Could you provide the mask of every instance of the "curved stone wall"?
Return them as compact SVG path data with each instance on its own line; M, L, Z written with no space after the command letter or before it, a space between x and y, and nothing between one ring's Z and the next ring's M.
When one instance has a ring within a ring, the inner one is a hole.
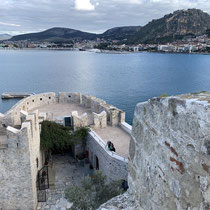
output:
M133 123L132 137L130 145L129 182L130 191L135 198L136 202L144 209L157 210L163 210L200 209L205 210L210 209L210 93L192 95L192 94L166 98L154 98L145 103L141 103L136 106Z
M21 125L20 114L20 110L27 111L27 112L31 110L44 105L56 103L56 94L52 92L48 93L45 93L33 95L24 99L19 102L14 106L5 114L5 119L6 117L5 123L7 121L8 124L14 126Z

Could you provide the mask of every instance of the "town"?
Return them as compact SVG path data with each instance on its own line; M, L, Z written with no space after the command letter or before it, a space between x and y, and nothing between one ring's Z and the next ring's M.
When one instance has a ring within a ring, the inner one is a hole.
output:
M128 44L126 39L122 41L118 40L107 40L98 38L95 40L73 40L67 43L59 42L52 42L32 41L28 40L20 41L15 41L5 40L0 42L0 49L51 49L53 50L58 49L65 50L90 51L106 53L111 52L116 52L120 53L127 52L140 52L144 51L153 52L178 53L210 53L210 39L207 34L194 37L189 35L185 37L181 40L176 40L176 41L164 44L159 43L151 44L153 43Z

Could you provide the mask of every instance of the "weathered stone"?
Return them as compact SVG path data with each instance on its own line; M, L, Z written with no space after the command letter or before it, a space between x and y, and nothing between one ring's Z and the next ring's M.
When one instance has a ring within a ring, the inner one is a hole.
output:
M208 187L210 183L210 175L209 142L210 134L209 123L210 109L207 109L209 100L204 103L201 99L203 95L196 95L197 98L191 99L181 97L183 96L165 98L160 100L156 98L144 103L137 105L134 116L132 136L135 141L131 140L130 151L131 163L129 163L129 190L134 197L136 202L145 209L157 210L194 209L200 209L201 205L206 210L210 203L210 191ZM210 99L210 93L204 97Z
M131 159L132 160L133 160L135 153L135 143L132 137L131 137L129 151L129 155Z

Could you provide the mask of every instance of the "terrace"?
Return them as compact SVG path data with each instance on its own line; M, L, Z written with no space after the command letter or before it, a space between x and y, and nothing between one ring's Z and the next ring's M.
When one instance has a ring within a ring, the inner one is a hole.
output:
M129 151L130 135L124 131L121 127L117 126L108 126L105 128L101 128L93 129L93 131L104 141L105 145L109 139L112 143L113 143L116 150L116 153L122 156L127 158L129 153ZM37 109L41 113L46 113L54 120L59 117L69 116L73 111L77 111L79 115L79 116L85 113L87 113L88 117L89 125L93 125L93 120L92 113L90 108L87 108L79 104L75 103L71 102L73 103L59 103L41 106L35 109L30 110L28 111L33 111Z

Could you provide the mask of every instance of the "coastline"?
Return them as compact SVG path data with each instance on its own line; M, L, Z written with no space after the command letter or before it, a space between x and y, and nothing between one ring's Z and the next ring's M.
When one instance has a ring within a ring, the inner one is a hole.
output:
M136 52L130 51L121 51L107 50L91 49L83 50L75 48L0 48L0 50L16 50L14 51L22 50L26 50L30 51L34 50L41 51L46 50L52 51L50 50L57 51L65 51L88 52L94 53L111 54L131 54L146 53L150 53L167 54L181 54L198 55L210 55L210 53L206 52L193 52L189 53L185 52L171 52L153 51L140 51Z

